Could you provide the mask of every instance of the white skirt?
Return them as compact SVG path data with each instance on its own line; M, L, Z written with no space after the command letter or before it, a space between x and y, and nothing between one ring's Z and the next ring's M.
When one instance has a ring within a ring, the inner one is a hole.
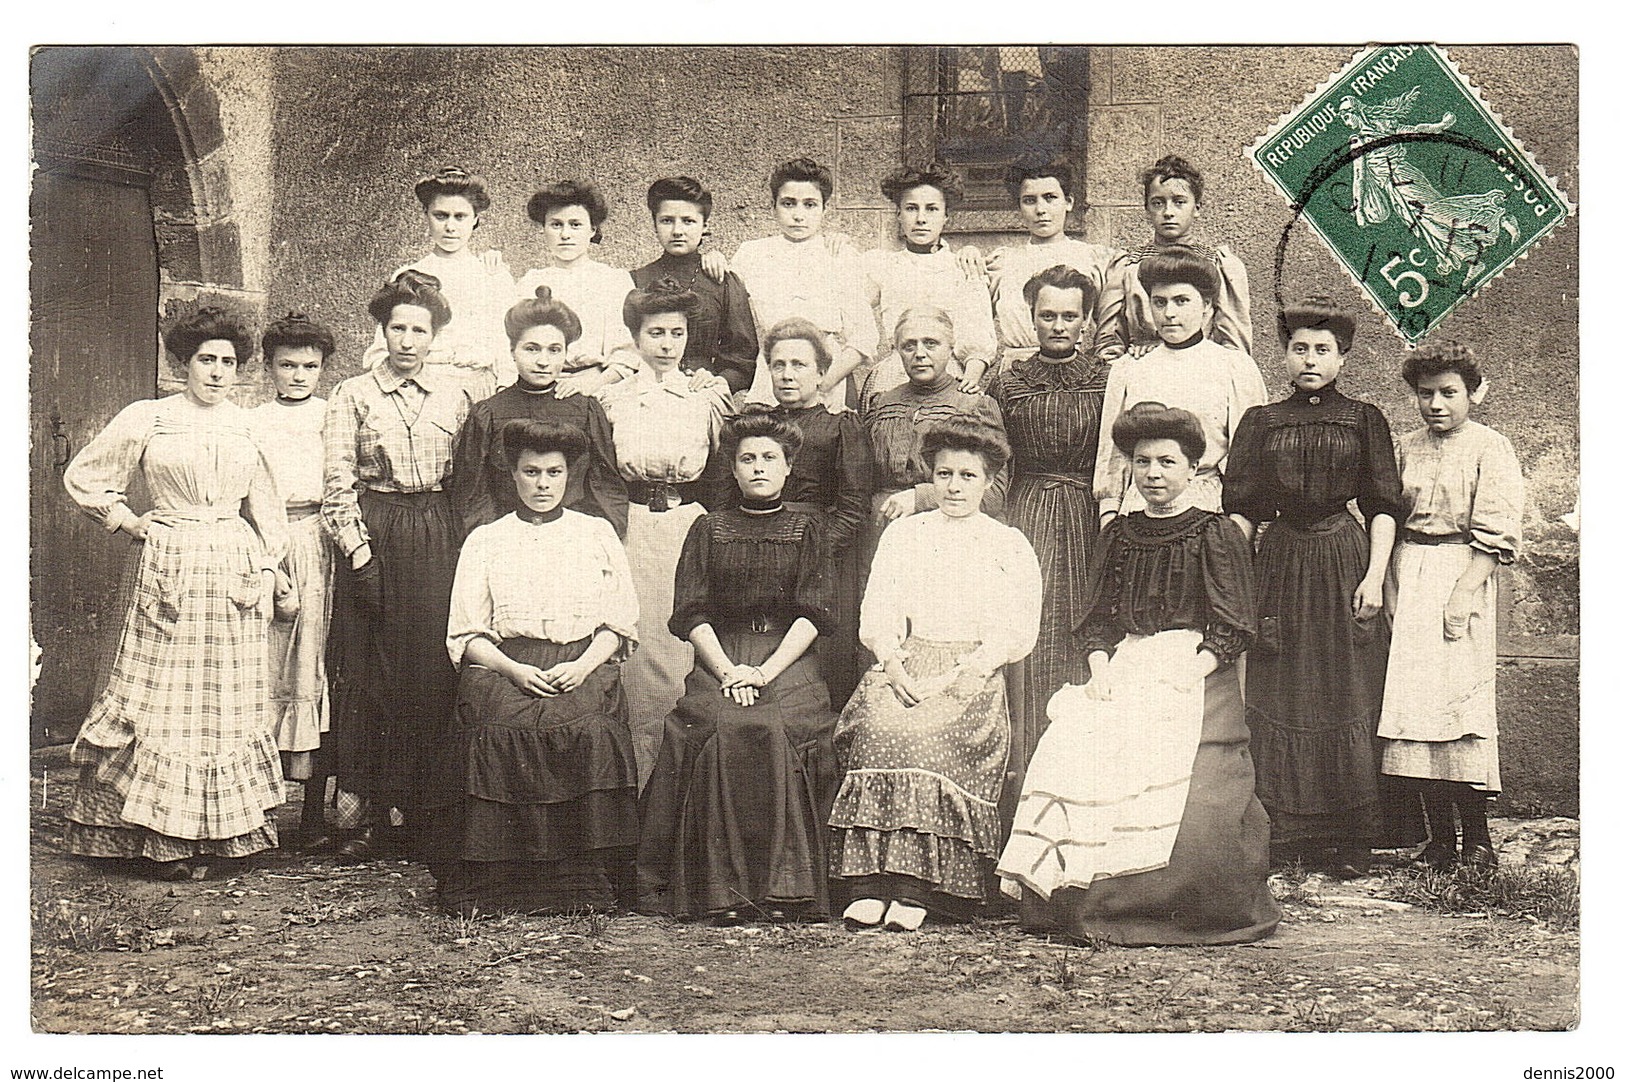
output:
M641 504L630 505L625 547L639 607L639 645L621 668L641 786L652 770L666 719L682 695L686 679L694 663L693 646L671 634L667 626L674 608L675 574L684 541L693 522L706 512L698 503L686 503L658 513Z
M1096 880L1166 867L1179 832L1204 719L1204 682L1197 669L1201 631L1172 630L1149 636L1130 635L1119 645L1107 668L1113 697L1105 701L1092 699L1081 686L1065 685L1048 701L1049 724L1028 766L1011 836L997 865L1004 892L1018 898L1023 885L1047 899L1061 887L1089 888Z

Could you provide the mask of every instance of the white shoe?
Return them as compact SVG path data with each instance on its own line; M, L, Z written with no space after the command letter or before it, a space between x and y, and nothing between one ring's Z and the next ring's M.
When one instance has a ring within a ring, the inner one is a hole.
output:
M885 904L882 900L870 898L854 900L843 912L843 920L849 927L855 929L879 926L884 918L885 912Z
M925 908L907 904L894 900L885 912L885 929L893 931L918 931L928 913Z

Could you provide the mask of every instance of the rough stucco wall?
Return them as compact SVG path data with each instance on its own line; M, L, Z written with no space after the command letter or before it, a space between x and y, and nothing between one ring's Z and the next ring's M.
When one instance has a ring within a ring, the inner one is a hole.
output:
M901 100L892 48L686 48L682 49L458 49L410 48L370 49L282 48L274 54L276 183L270 257L271 310L299 307L333 327L340 340L339 360L323 385L349 374L372 331L364 313L365 299L389 272L426 250L426 230L410 187L422 173L456 163L487 178L495 205L485 214L475 246L501 248L516 275L545 261L540 235L523 211L526 199L544 181L574 176L598 182L612 206L598 259L616 267L636 267L660 254L643 200L648 183L662 174L692 173L715 195L711 243L731 255L741 241L774 232L765 180L774 162L804 154L834 167L837 190L825 228L849 232L865 248L879 232L877 176L891 166L899 140Z

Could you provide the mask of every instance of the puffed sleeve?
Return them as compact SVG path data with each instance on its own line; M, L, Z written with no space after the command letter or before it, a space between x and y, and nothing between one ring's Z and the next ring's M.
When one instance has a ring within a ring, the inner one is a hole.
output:
M722 310L720 324L716 374L724 378L733 392L748 389L754 377L758 348L757 330L751 312L748 291L737 275L730 271L725 276L722 288Z
M1267 393L1260 370L1249 354L1239 350L1232 350L1228 358L1230 362L1229 385L1227 397L1226 437L1232 437L1245 413L1252 408L1264 405L1267 401ZM1225 456L1221 456L1214 464L1221 473L1227 472L1228 446Z
M1117 447L1112 438L1112 429L1117 419L1127 406L1129 369L1134 363L1134 358L1122 358L1111 365L1104 394L1094 476L1094 494L1100 513L1119 512L1129 479L1129 460Z
M1130 344L1130 334L1127 324L1127 300L1129 288L1129 270L1135 264L1127 252L1115 257L1106 268L1103 285L1096 303L1096 331L1092 352L1102 360L1114 361L1126 353Z
M1390 429L1380 408L1366 402L1362 411L1362 438L1364 457L1361 486L1356 502L1368 522L1377 515L1388 514L1398 524L1404 521L1403 496Z
M1219 272L1220 286L1212 319L1212 337L1215 342L1235 348L1250 355L1253 341L1250 302L1250 288L1245 264L1226 246L1220 246L1216 253Z
M954 314L955 353L964 360L980 359L990 365L997 354L998 344L989 292L984 279L961 279L956 288L956 310Z
M628 496L625 482L617 470L611 423L601 404L595 398L586 398L587 421L586 432L589 442L589 457L584 490L592 505L590 509L610 523L618 537L624 538L628 527Z
M243 506L244 515L252 524L260 540L263 554L262 570L274 570L287 554L290 542L285 500L277 488L269 461L259 443L255 440L256 461Z
M883 665L896 654L908 635L907 607L909 602L907 583L911 581L910 568L927 554L915 551L920 519L903 518L894 522L881 534L860 606L859 640Z
M1480 454L1469 527L1472 548L1494 555L1500 564L1512 564L1520 546L1525 493L1520 466L1510 442L1498 432L1487 430L1487 437Z
M80 508L111 533L140 518L127 505L128 486L140 462L155 422L159 400L140 400L127 406L74 457L64 473L64 484L68 494Z
M827 536L832 554L838 556L846 552L855 541L867 516L872 495L874 466L872 450L867 433L853 411L844 411L836 415L836 439L834 452L836 488Z
M1262 444L1267 430L1263 407L1255 407L1245 411L1231 438L1227 467L1222 477L1223 489L1222 506L1227 513L1240 514L1255 523L1274 521L1279 511L1271 494L1267 467L1262 456Z
M1101 532L1090 569L1088 592L1083 610L1074 631L1085 654L1101 651L1111 654L1127 632L1114 615L1121 590L1121 571L1123 559L1122 517L1107 524Z
M325 525L342 552L348 556L370 541L370 536L360 514L357 487L357 441L360 422L359 404L350 379L338 386L329 402L322 429L324 456L324 490L321 512Z
M1202 535L1200 560L1208 607L1208 619L1200 648L1212 652L1221 664L1232 663L1249 648L1256 631L1256 608L1253 575L1253 554L1247 538L1232 520L1216 515Z
M459 667L469 642L481 637L497 645L502 641L494 626L494 607L488 576L491 530L489 526L482 526L472 531L464 541L459 557L452 588L447 629L447 649L454 667Z
M1015 663L1030 654L1036 642L1043 599L1042 573L1035 552L1024 534L1016 527L1003 527L1000 532L998 559L998 605L989 607L986 613L992 620L983 633L983 648L1001 664Z
M622 656L630 654L638 642L638 624L640 609L624 546L611 525L607 521L592 519L591 523L601 551L604 574L602 594L603 600L603 614L600 626L619 635L623 641Z
M814 625L820 635L826 635L834 630L834 578L826 534L818 519L812 515L806 515L802 538L802 547L798 560L795 597L786 615L792 619L805 618Z
M710 514L702 514L692 524L685 538L675 572L673 612L668 622L668 630L675 637L686 640L694 628L702 624L715 624L717 612L711 592L710 563Z
M491 486L491 479L487 466L495 438L490 407L483 401L474 405L458 433L454 446L452 473L447 488L454 509L462 522L465 533L497 520L502 514Z

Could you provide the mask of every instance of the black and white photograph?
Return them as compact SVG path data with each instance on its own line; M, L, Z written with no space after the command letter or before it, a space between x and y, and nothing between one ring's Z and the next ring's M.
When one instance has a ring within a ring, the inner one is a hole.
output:
M1614 1077L1593 1043L1499 1058L1482 1033L1594 1036L1610 1022L1580 991L1580 66L1610 63L1587 43L1476 44L1398 37L1317 44L1128 44L998 44L1039 32L1012 19L1000 34L948 44L73 44L61 31L16 45L27 68L27 569L27 840L27 988L7 1029L31 1037L11 1077L186 1078L368 1070L439 1079L503 1034L1213 1034L1177 1056L1233 1055L1257 1034L1450 1034L1481 1077ZM1402 1043L1316 1044L1292 1072L1366 1078ZM502 1060L544 1076L558 1038ZM381 1038L328 1063L321 1034ZM1086 17L1041 31L1088 38ZM1588 947L1587 991L1607 977Z

